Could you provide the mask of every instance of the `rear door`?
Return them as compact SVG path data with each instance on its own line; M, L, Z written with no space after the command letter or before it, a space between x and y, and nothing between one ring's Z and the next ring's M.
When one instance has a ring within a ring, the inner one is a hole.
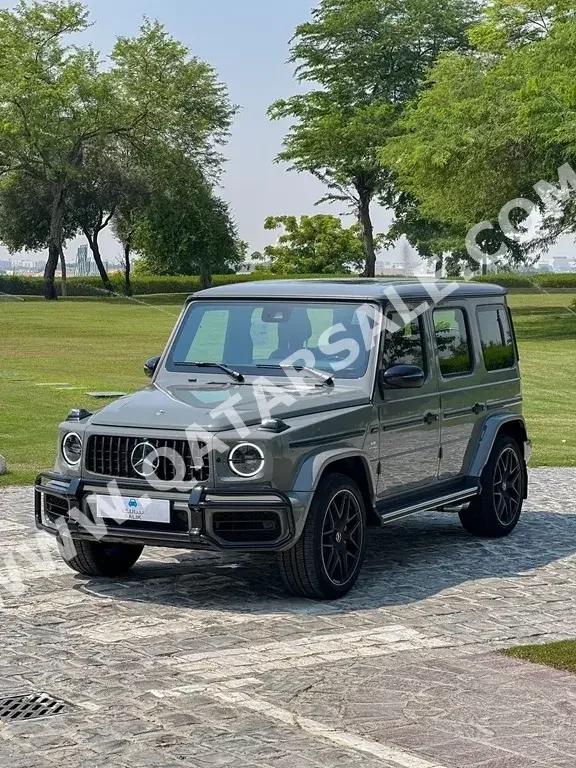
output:
M379 497L424 487L437 481L439 466L440 434L439 397L437 372L432 353L432 331L430 311L408 323L394 310L390 309L387 313L386 331L384 337L381 364L382 372L397 364L419 365L426 372L426 384L420 389L383 389L380 394L379 413L381 430L380 455L381 469L378 492ZM415 307L408 305L408 310L413 311Z
M508 308L503 302L481 303L477 306L478 329L481 354L484 370L482 377L485 388L484 399L488 413L502 409L521 411L522 397L517 349L514 336L512 319Z
M442 416L441 420L442 446L440 469L440 480L450 480L462 474L466 454L477 420L483 416L485 405L483 401L483 387L478 375L478 365L473 333L473 307L463 300L436 307L432 314L436 345L436 356L438 368Z

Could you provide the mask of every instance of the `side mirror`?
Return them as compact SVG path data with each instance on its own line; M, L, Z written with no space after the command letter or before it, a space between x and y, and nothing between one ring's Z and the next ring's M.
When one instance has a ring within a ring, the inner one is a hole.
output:
M382 374L382 379L385 386L391 388L409 388L414 389L423 387L426 380L426 376L423 370L419 366L411 365L397 365L390 368Z
M145 362L144 367L144 371L145 375L149 378L153 378L159 363L161 359L161 355L150 359Z

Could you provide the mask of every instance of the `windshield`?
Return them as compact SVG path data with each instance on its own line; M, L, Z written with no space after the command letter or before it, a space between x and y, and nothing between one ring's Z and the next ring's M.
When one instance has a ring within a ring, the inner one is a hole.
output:
M373 311L366 312L366 305L350 303L308 302L288 303L265 301L248 301L236 302L213 301L192 303L185 315L167 359L166 368L173 371L188 370L206 371L205 367L195 367L196 363L213 363L222 364L240 373L261 376L285 376L280 366L304 367L346 379L358 379L366 374L372 337L370 332L373 327Z

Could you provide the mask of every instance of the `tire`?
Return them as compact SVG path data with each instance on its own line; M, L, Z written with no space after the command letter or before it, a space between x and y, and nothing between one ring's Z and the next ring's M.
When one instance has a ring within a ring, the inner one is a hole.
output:
M475 537L499 538L507 536L516 528L521 516L526 488L526 475L524 459L516 441L506 436L500 436L496 441L492 453L481 477L482 493L472 501L469 508L459 513L461 522L466 531Z
M72 557L60 539L58 540L59 553L66 564L73 570L81 574L96 577L116 577L125 574L133 567L140 557L144 547L135 545L119 544L105 544L98 542L79 540L73 540L75 553Z
M350 591L356 582L364 560L366 543L366 511L363 497L356 483L347 476L340 474L330 474L323 478L314 496L302 536L292 549L278 554L281 575L288 590L298 596L322 600L331 600L343 597Z

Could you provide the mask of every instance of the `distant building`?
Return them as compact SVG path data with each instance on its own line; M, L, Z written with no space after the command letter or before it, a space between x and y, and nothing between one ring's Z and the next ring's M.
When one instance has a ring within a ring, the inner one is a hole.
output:
M553 262L553 271L565 273L566 272L570 272L574 270L574 264L565 256L558 257L554 257Z
M396 263L392 264L381 261L377 261L375 269L376 275L379 276L401 277L405 276L405 270L403 265Z
M250 274L256 271L256 269L260 268L260 270L265 271L271 266L271 262L258 261L256 262L245 262L239 266L237 270L237 274Z
M77 251L75 270L76 277L88 277L91 273L91 261L88 255L88 245L80 245Z
M12 270L12 265L11 261L7 260L0 260L0 273L9 272Z

